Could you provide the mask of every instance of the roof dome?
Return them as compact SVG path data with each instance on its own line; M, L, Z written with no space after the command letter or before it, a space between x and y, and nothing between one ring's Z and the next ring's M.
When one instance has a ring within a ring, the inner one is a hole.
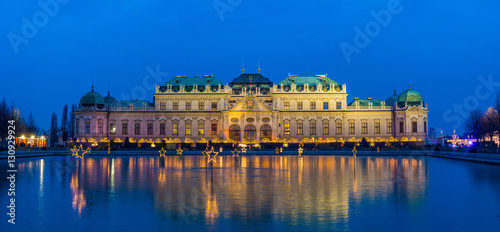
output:
M416 91L411 89L411 84L410 84L408 89L404 91L400 94L398 98L398 102L405 103L403 102L407 102L418 103L423 102L423 98L422 98L421 94Z
M398 102L399 97L396 93L396 90L394 90L394 94L385 100L385 105L388 106L394 106L396 102Z
M104 96L104 104L105 102L106 106L111 107L117 106L119 102L118 100L111 96L110 97L110 93L108 90L108 94L105 98Z
M80 101L80 105L84 107L98 106L104 106L104 102L105 104L103 97L98 93L94 91L94 87L92 85L92 90L83 95Z

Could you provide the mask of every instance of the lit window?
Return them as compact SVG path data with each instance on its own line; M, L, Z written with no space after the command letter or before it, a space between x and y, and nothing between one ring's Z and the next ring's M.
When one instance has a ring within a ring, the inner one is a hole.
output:
M116 128L115 123L110 123L110 132L111 134L115 134L116 132Z
M297 126L297 133L298 135L302 135L303 133L303 123L298 123Z
M284 102L284 110L289 110L290 108L290 102Z
M341 122L337 122L336 125L336 134L342 134L342 123Z
M349 134L355 134L355 123L353 122L349 122Z
M392 133L392 121L387 121L387 132L388 134Z
M172 128L172 134L174 135L178 135L178 123L173 123Z
M366 122L362 122L362 134L367 134L368 132L368 123Z
M212 123L211 126L211 134L213 135L217 135L217 124L216 123Z
M290 124L288 123L284 123L284 133L285 135L289 135L290 133Z
M185 128L185 135L191 135L191 123L186 123Z
M327 122L323 122L323 133L324 135L328 135L329 133L329 123Z
M204 123L199 123L198 126L198 134L200 135L204 135Z
M316 102L310 102L310 110L315 110L316 108Z
M380 122L375 122L374 125L374 133L376 134L380 134Z
M302 102L298 102L297 105L297 110L303 110L303 103Z
M310 133L311 135L315 135L316 133L316 123L311 123L310 126Z
M212 102L212 110L217 110L217 102Z

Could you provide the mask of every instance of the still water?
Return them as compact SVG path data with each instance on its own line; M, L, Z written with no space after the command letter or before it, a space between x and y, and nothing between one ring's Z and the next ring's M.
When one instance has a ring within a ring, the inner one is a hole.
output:
M83 160L72 157L50 157L17 159L18 167L16 193L16 226L7 223L6 213L8 185L4 177L0 182L0 199L2 207L0 231L150 231L154 230L183 231L221 230L226 231L256 230L273 231L348 231L500 231L500 166L429 157L371 157L325 156L242 156L217 156L216 163L208 167L204 156L169 156L160 158L156 156L120 157L87 157Z

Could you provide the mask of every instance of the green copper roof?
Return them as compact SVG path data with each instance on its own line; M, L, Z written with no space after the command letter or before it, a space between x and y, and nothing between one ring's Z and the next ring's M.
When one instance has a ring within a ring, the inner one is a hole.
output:
M394 90L394 94L388 98L386 99L385 104L388 106L394 106L394 105L398 100L399 96L396 94L396 90Z
M308 84L309 85L316 85L320 83L323 85L327 84L332 85L332 84L336 86L339 85L337 82L331 79L326 76L322 77L323 76L288 76L287 78L279 82L279 85L283 84L284 85L289 85L293 84L300 85Z
M172 85L173 86L181 86L179 85L187 86L191 86L196 85L200 86L211 85L222 85L224 84L220 81L216 80L211 74L210 76L196 77L177 76L164 84L162 86Z
M119 102L118 100L111 96L110 97L110 93L108 90L108 96L104 97L104 101L106 105L106 106L115 107L116 107Z
M81 106L85 106L104 105L104 102L105 104L103 97L98 93L94 91L94 87L92 85L92 89L91 91L84 94L80 100L80 104Z
M411 85L410 84L409 88L401 93L398 98L398 102L412 102L416 103L419 102L423 102L423 98L422 98L421 94L416 91L411 89Z
M240 88L244 85L249 87L250 83L255 87L256 86L273 86L273 83L267 78L263 76L259 73L255 74L245 74L243 73L228 84L232 88Z
M361 106L368 106L370 101L372 104L372 106L381 106L381 100L361 100L358 99L354 100L347 105L350 106L355 106L355 103L358 102L358 105Z

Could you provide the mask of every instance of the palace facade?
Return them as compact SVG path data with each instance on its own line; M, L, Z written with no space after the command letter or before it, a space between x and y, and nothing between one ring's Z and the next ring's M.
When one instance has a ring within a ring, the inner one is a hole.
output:
M253 143L276 141L359 142L365 137L368 142L426 141L428 128L428 108L421 95L410 87L399 94L395 92L385 100L365 99L356 98L348 103L346 84L340 84L325 75L303 76L290 75L276 85L261 74L257 73L243 73L225 85L211 75L191 77L177 76L157 88L152 102L141 100L129 100L119 101L108 94L105 98L93 89L81 98L79 108L75 114L75 136L79 142L106 142L110 140L121 143L127 138L132 142L156 143L164 141L169 142L223 141Z

